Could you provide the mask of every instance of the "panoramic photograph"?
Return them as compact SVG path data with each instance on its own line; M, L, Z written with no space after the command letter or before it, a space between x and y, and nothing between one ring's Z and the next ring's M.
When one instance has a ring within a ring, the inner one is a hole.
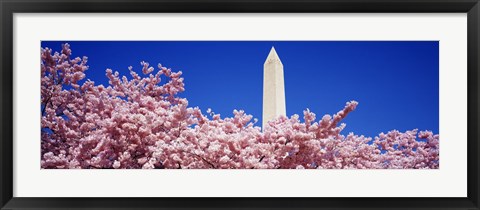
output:
M439 41L152 41L81 41L59 40L41 42L40 56L41 84L41 129L40 168L45 169L440 169L439 139Z

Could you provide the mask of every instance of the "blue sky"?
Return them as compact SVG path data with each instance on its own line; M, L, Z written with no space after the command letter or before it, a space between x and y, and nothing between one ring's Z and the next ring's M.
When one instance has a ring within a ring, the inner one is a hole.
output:
M133 66L136 71L141 72L140 62L145 61L154 66L159 63L176 71L183 71L186 91L179 95L188 99L190 106L199 106L204 112L209 108L223 116L231 116L234 109L242 109L259 120L257 125L261 126L262 114L263 64L272 46L274 46L284 66L286 103L288 117L294 114L303 115L303 111L307 108L317 114L317 121L325 114L333 114L342 109L347 101L354 100L359 101L359 106L343 122L348 125L342 133L354 132L359 135L374 136L395 129L402 131L414 129L429 130L438 133L439 123L439 43L435 41L149 41L43 41L40 45L59 51L62 43L68 42L71 46L74 57L88 56L90 69L85 74L97 84L109 85L104 71L109 67L123 75L130 76L127 66Z

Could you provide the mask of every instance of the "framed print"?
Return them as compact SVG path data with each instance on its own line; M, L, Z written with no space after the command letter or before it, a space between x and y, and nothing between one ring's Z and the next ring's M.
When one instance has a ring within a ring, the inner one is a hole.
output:
M100 209L182 209L211 208L234 209L308 208L323 209L387 208L408 209L478 209L478 70L479 5L477 0L457 1L344 1L332 2L317 0L299 2L289 1L138 1L83 1L2 1L2 78L1 199L1 209L67 209L71 208Z

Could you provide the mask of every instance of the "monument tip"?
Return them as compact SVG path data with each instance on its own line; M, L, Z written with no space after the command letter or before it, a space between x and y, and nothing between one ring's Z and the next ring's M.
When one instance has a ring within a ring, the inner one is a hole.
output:
M266 63L274 62L278 62L281 63L281 61L274 47L273 45L269 53L265 62Z
M277 55L276 51L274 47L275 46L272 46L269 54L273 54L272 53L276 55Z

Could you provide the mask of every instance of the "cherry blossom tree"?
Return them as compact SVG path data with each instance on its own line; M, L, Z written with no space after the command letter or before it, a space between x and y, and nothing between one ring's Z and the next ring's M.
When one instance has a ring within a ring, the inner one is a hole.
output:
M41 49L41 167L46 169L55 168L64 169L68 168L163 169L400 169L404 168L413 169L439 168L439 135L428 131L411 130L404 133L394 130L373 138L351 134L345 135L340 134L346 125L340 122L359 105L356 101L347 102L345 107L333 116L325 115L316 122L316 115L308 110L304 110L302 122L299 115L294 115L289 118L282 116L268 123L264 130L257 126L254 118L241 110L233 110L233 117L222 117L209 109L204 113L197 107L189 107L187 99L179 97L177 94L185 90L181 71L175 72L159 64L156 69L146 62L141 62L141 76L129 66L131 80L110 69L105 70L110 86L97 85L91 80L80 82L85 79L85 73L88 69L87 58L72 57L72 52L68 44L63 44L61 52L52 53L50 48Z

